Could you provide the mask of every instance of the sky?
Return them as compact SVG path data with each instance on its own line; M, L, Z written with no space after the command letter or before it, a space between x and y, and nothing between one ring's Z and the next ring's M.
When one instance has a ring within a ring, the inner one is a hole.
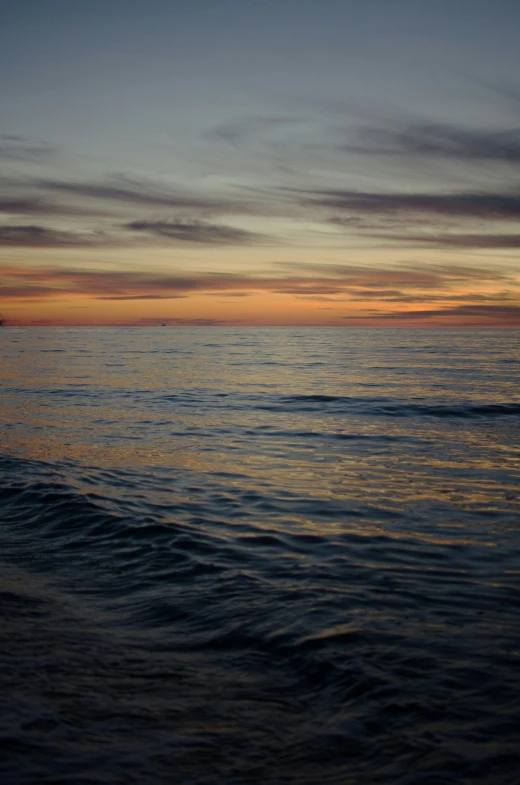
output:
M4 0L0 34L0 316L7 325L149 325L520 326L520 2L514 0L150 0Z

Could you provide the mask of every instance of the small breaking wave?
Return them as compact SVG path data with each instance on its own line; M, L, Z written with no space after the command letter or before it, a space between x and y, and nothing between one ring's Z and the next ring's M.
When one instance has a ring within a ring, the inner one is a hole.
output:
M456 404L436 403L397 402L393 399L382 397L371 398L325 395L301 395L283 396L276 402L263 404L259 404L259 408L266 408L272 410L293 410L305 412L317 411L324 412L360 412L377 416L405 417L470 418L513 416L520 416L520 403L483 403L469 402Z

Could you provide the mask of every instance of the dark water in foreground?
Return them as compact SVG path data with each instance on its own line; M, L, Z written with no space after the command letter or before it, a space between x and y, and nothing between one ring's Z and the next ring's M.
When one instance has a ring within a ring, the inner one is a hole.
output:
M520 766L520 332L383 329L19 329L0 330L1 449L0 454L0 779L3 784L212 783L398 783L402 785L518 785Z

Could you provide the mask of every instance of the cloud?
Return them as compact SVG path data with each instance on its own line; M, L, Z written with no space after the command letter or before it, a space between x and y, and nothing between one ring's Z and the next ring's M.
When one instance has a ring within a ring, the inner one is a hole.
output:
M51 216L65 216L69 215L84 216L102 216L106 215L106 211L99 210L92 210L74 206L57 204L41 198L31 197L13 197L11 198L0 198L0 213L8 215Z
M191 221L177 220L179 221L135 221L125 224L125 228L140 232L145 232L175 241L213 245L247 245L261 243L267 239L263 235L226 226L211 224L201 221Z
M404 242L408 244L423 245L438 247L461 248L479 248L516 249L520 248L520 234L448 234L427 236L429 235L407 234L398 234L378 235L389 240Z
M481 192L422 193L382 192L343 190L338 189L317 191L301 200L302 205L308 207L318 207L334 214L325 219L330 225L374 239L443 248L504 248L515 249L520 247L520 234L511 234L500 230L499 223L520 221L520 192L487 193ZM489 231L473 231L485 225ZM426 229L431 233L420 233L418 230ZM441 226L446 231L440 232Z
M328 295L343 294L344 290L341 286L337 287L329 285L321 285L311 282L307 284L305 282L297 281L298 282L281 285L273 290L274 292L280 294L291 294L296 296L309 293L313 295Z
M402 298L404 293L399 289L388 289L359 287L351 293L351 298L360 300L373 299L383 300L387 301L396 298ZM407 299L409 297L415 300L417 295L413 294L414 295L406 295ZM429 299L432 295L428 294Z
M431 194L416 192L409 193L332 190L316 191L300 201L305 206L316 206L348 213L347 218L361 214L367 214L373 217L388 216L407 218L415 215L454 218L465 218L494 221L501 220L520 220L520 193L478 193L464 192ZM333 223L342 224L345 216L331 218Z
M227 226L212 224L206 222L177 220L176 222L160 221L134 221L124 225L127 230L159 237L178 243L194 243L208 245L256 245L268 241L264 235ZM124 239L111 237L102 231L84 233L60 230L37 224L0 224L0 247L50 248L83 247L105 246L125 243Z
M427 159L432 158L477 163L489 162L511 164L520 162L520 127L502 130L472 129L437 123L411 123L397 128L363 127L356 135L356 141L342 145L343 151L372 156L390 156Z
M211 291L216 292L248 288L257 280L252 276L223 273L213 273L189 275L180 274L148 273L119 270L106 271L59 268L45 268L9 267L0 268L0 278L6 290L13 286L13 296L43 296L47 293L52 297L57 291L63 296L77 295L106 300L133 299L167 299L184 296L190 293ZM266 289L265 281L259 278L258 287Z
M54 192L103 201L113 202L122 205L139 205L144 207L198 210L213 212L224 212L234 209L243 212L244 208L227 200L197 195L188 194L180 189L176 191L169 190L155 184L140 182L124 177L119 177L107 182L91 183L56 180L39 180L34 183L37 187L46 191Z
M149 293L151 294L121 295L109 295L97 297L97 299L104 300L118 301L133 300L158 300L181 299L187 297L187 295L175 294L162 295Z
M409 182L441 175L446 184L462 175L487 179L495 173L503 180L511 176L511 168L520 162L520 128L517 121L513 124L502 121L502 127L482 128L424 120L405 113L375 113L368 121L366 109L361 117L359 107L347 107L348 124L331 122L334 115L338 116L337 107L327 105L319 117L238 117L213 129L206 135L211 139L221 140L252 156L260 156L265 164L275 164L277 172L308 176L313 172L319 174L332 165L338 173L345 170L345 160L348 155L348 171L379 178L382 172L387 174L389 166L398 167L399 177L406 177ZM346 106L341 106L341 114L345 116Z
M63 288L45 285L29 284L11 285L0 285L0 298L7 300L11 299L18 300L26 298L33 299L33 298L40 299L59 294L63 294Z
M236 321L230 320L222 320L207 318L174 318L170 317L158 318L142 318L138 320L140 325L155 326L161 325L168 326L223 326L237 323Z
M76 296L107 300L169 299L197 294L211 294L241 296L255 292L266 292L309 297L333 297L356 301L360 300L406 302L431 302L461 295L461 287L470 300L472 290L478 296L482 287L486 286L486 295L500 298L497 303L504 301L519 288L516 280L505 273L480 267L471 269L455 265L427 265L420 272L405 264L395 269L342 265L301 264L299 267L295 264L279 264L271 274L258 274L215 272L165 274L164 272L143 272L131 270L84 270L61 268L35 268L6 266L0 269L0 283L4 288L4 298L59 296L63 297Z
M251 292L231 291L226 291L222 290L217 292L207 292L205 296L216 297L231 297L236 298L247 297L251 296Z
M37 215L45 212L45 206L41 201L41 200L28 198L24 199L0 199L0 213L7 214L18 214Z
M402 288L427 289L443 288L449 285L477 281L504 281L508 279L507 274L498 269L465 266L454 264L431 264L406 262L392 267L371 267L359 265L315 263L282 262L277 265L282 269L295 270L306 273L310 276L319 276L322 281L335 279L340 286L366 287L397 286Z
M23 247L27 248L66 247L81 247L108 243L108 239L99 233L88 235L83 235L73 232L56 230L38 225L0 225L0 247Z
M500 291L489 294L485 294L474 291L458 294L444 290L438 294L434 294L430 291L422 293L416 291L408 293L397 290L374 290L373 295L367 290L361 290L357 293L352 293L348 300L353 301L360 301L375 300L386 303L430 304L437 303L455 302L476 303L480 302L499 303L505 303L519 299L510 291Z
M253 140L267 142L268 140L265 135L274 132L285 129L301 122L299 119L287 117L267 117L249 116L235 119L222 124L210 130L206 135L210 139L219 139L238 147Z
M520 325L520 305L499 304L495 305L468 304L458 306L435 309L430 309L384 313L377 314L373 313L368 316L358 317L363 319L391 321L430 320L441 317L456 317L459 322L461 318L477 320L481 323L483 319L512 323ZM344 316L343 319L351 319L351 316Z
M47 158L56 152L56 148L44 142L30 140L21 136L4 134L0 136L0 159L36 162Z
M302 161L308 160L309 146L305 139L310 128L316 125L297 117L270 117L250 116L231 120L210 130L205 136L211 141L223 142L231 148L230 153L241 160L242 172L257 173L264 181L267 174L297 175ZM256 197L260 196L257 188ZM271 204L273 199L271 192Z

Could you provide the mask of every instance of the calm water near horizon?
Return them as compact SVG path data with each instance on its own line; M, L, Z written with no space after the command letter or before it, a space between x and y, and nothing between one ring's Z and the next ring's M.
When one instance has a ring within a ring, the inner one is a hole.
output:
M212 785L281 784L518 785L520 762L520 330L372 328L11 328L0 329L0 645L0 778L3 785L124 783Z

